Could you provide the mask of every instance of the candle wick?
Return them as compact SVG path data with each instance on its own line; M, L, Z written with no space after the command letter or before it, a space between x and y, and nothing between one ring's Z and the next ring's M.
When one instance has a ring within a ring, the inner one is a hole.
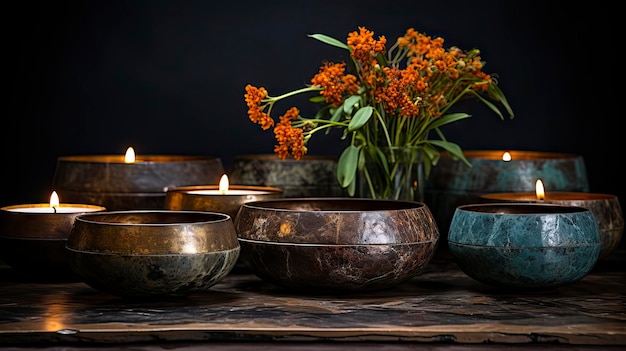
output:
M54 213L58 213L57 212L56 206L51 207L53 208Z

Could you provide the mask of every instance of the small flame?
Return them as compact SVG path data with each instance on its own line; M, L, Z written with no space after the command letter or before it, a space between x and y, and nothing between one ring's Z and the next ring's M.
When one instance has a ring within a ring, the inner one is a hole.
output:
M511 161L512 158L510 153L507 151L505 152L504 152L502 156L502 160L506 162Z
M59 207L60 206L60 202L58 194L55 192L57 191L53 191L50 198L50 207L55 209Z
M219 190L221 194L226 194L228 190L229 186L229 182L228 178L226 174L224 174L221 178L219 184Z
M545 198L545 193L543 184L541 180L539 178L536 182L536 196L538 200L544 200Z
M128 147L128 148L125 155L125 163L134 163L135 161L135 152L133 148L132 147Z

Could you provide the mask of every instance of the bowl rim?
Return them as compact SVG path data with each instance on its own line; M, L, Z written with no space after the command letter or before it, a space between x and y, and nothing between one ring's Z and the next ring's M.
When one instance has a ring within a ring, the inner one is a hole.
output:
M233 221L232 217L225 213L208 211L192 210L178 210L156 209L145 209L143 210L129 210L107 211L91 212L78 215L74 220L77 222L99 225L138 227L163 227L176 225L176 226L185 224L190 225L215 224L224 222ZM172 221L153 223L146 222L138 223L132 223L112 222L96 220L96 218L101 218L116 215L144 215L142 214L159 215L186 215L190 216L190 221ZM199 219L194 220L195 216Z
M416 242L416 241L400 243L396 242L392 243L363 243L355 244L357 243L348 244L319 243L305 242L287 242L277 241L261 240L242 238L238 238L238 241L249 244L256 244L278 246L287 246L310 247L315 247L319 248L326 247L365 247L363 246L371 247L394 246L424 245L428 245L437 242L437 240L432 240L422 241Z
M400 211L422 209L427 208L426 203L417 201L403 200L362 198L342 197L292 197L290 198L280 198L252 201L242 204L242 209L245 208L257 210L263 210L280 212L301 213L315 212L324 213L343 213L366 212L395 211ZM346 207L342 208L318 209L290 208L286 206L280 207L272 207L272 205L277 203L292 204L335 203L339 204L362 203L378 204L382 206L368 208L359 207L351 208Z
M565 205L552 203L522 202L498 202L482 203L466 204L458 206L455 211L473 213L479 215L529 216L532 215L563 215L583 213L587 212L591 213L591 209L580 206ZM505 209L508 208L522 210L525 212L516 212L498 211L498 209Z

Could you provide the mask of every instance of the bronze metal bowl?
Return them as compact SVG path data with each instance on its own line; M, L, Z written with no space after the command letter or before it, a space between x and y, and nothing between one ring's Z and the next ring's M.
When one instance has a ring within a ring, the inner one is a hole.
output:
M18 272L20 276L40 280L77 280L69 267L65 246L73 224L76 217L87 212L103 212L107 209L101 206L68 204L59 205L59 213L53 212L48 204L17 205L7 206L0 208L0 259ZM32 208L33 207L50 209L50 213L38 213L20 212L25 208ZM74 208L78 206L84 208L84 212L63 212L64 208Z
M55 189L60 192L65 201L72 202L102 205L111 211L157 209L163 209L167 189L172 187L202 184L217 184L219 178L224 172L224 167L220 158L208 156L176 155L147 155L139 156L133 164L124 163L124 155L75 155L58 157L52 184Z
M226 214L200 211L136 210L97 213L78 216L68 238L66 249L70 258L70 265L77 276L93 288L111 294L125 297L152 296L183 296L196 292L205 291L222 279L232 270L238 258L240 250L232 218Z
M301 291L330 292L342 292L385 289L407 281L420 273L433 257L439 238L439 230L427 205L418 202L356 198L287 198L243 203L235 224L241 247L240 259L247 268L259 277L280 286Z
M185 210L206 211L224 213L230 215L234 220L242 204L248 202L279 198L283 198L283 193L282 189L272 187L250 186L231 186L229 192L225 194L210 194L206 192L215 192L219 190L219 185L198 185L194 186L186 186L170 188L166 191L165 208L171 210Z

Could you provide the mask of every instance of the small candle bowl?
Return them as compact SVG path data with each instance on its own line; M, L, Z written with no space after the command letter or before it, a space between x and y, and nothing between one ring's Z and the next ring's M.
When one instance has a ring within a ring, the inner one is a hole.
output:
M241 247L241 261L252 272L262 279L291 290L307 293L335 293L386 289L407 281L420 273L433 257L439 238L439 231L426 204L416 202L359 198L285 198L285 199L250 202L243 204L235 223Z
M0 259L13 268L21 272L39 278L64 279L73 278L68 262L65 250L65 246L73 224L76 217L86 212L105 211L105 207L81 204L60 204L55 211L50 204L35 204L13 205L0 208Z
M116 211L82 215L77 217L68 239L66 247L70 260L70 265L77 276L94 289L114 295L125 297L155 297L182 296L207 290L227 275L235 265L240 249L231 217L226 214L196 211L136 210L134 211Z
M77 155L58 157L53 179L53 187L63 194L66 201L71 202L80 202L101 205L111 211L126 210L155 209L162 209L167 189L171 187L204 184L217 184L219 177L225 172L220 158L203 156L171 155L150 155L138 156L135 162L126 164L124 155Z
M465 150L464 154L472 166L468 166L459 159L451 157L449 153L442 153L437 166L433 167L425 186L425 201L431 209L441 230L447 232L453 215L457 206L476 203L481 195L488 193L534 191L536 179L542 179L548 188L558 191L589 191L588 179L584 160L581 155L564 153L515 150ZM503 159L505 151L512 157L508 162Z
M599 260L606 259L619 245L624 229L624 219L621 207L617 196L609 194L578 192L547 192L543 200L538 200L535 192L518 192L514 193L495 193L482 195L481 198L489 202L517 202L546 203L570 206L578 206L590 209L597 221L599 226L601 245Z
M345 192L340 186L337 180L337 159L329 156L319 156L307 154L299 160L291 159L280 159L277 154L254 154L252 155L240 155L235 157L230 174L231 179L234 184L275 187L284 190L284 198L303 197L329 197L344 196Z
M165 208L171 210L187 210L210 211L228 214L235 220L238 212L242 204L249 202L280 198L283 198L283 191L278 188L270 187L235 185L229 185L227 193L221 194L219 190L219 185L199 185L195 186L186 186L167 189L165 201Z
M458 265L467 275L476 280L489 285L506 288L521 288L529 290L547 290L578 281L590 272L598 259L601 245L598 224L590 210L580 207L545 204L517 203L488 203L464 205L457 207L450 226L448 237L448 246Z

